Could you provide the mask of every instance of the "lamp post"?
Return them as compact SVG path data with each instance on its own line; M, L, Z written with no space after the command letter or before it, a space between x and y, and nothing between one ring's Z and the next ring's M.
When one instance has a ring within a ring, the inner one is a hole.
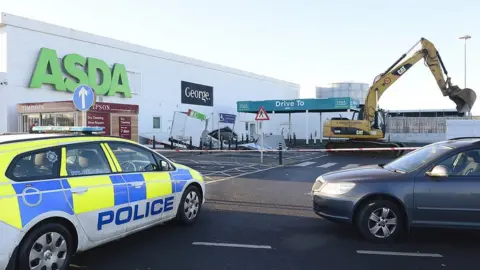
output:
M464 86L466 89L467 85L467 40L471 38L471 36L469 35L465 35L458 38L464 40ZM471 112L467 113L471 116Z

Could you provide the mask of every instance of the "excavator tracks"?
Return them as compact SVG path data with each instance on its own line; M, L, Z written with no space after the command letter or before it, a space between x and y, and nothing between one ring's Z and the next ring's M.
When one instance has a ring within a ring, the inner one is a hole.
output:
M358 148L401 148L406 146L402 143L396 142L376 141L358 140L346 140L344 141L330 141L325 145L325 149L342 149L349 148L347 149ZM330 152L336 154L351 154L353 153L363 155L372 155L386 157L398 157L402 155L407 151L403 150L380 150L378 151L336 151Z

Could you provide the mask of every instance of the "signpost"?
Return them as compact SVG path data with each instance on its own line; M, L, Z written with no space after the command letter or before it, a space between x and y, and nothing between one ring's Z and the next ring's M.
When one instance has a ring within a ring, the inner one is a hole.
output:
M73 94L73 103L77 110L81 111L82 113L82 126L87 126L87 117L86 112L91 108L95 101L95 94L92 88L87 85L79 85L75 90Z
M269 117L266 112L263 106L262 106L257 113L256 117L255 118L256 121L264 121L269 120ZM262 122L260 122L261 140L261 162L263 165L263 160L264 142L264 135Z
M222 123L233 124L232 131L230 138L233 136L233 132L235 125L236 117L237 116L233 114L219 113L219 122ZM220 123L219 126L219 131L218 131L220 134Z

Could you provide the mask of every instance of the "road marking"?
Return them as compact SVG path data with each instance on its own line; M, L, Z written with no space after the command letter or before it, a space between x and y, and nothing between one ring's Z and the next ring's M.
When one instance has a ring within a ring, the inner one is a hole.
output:
M227 247L237 247L244 248L263 249L272 249L272 247L268 245L251 245L241 244L225 243L221 243L203 242L193 242L192 245L214 246Z
M259 169L255 171L248 172L241 174L228 177L214 180L206 182L205 184L207 185L208 184L220 182L228 180L235 178L241 177L247 175L253 174L270 170L274 169L285 166L283 165L276 165L278 166L268 167L264 169ZM303 160L303 162L310 160L316 159L328 156L328 154L324 154L324 155Z
M323 164L319 166L316 167L327 168L332 167L333 166L337 164L338 163L325 163L327 164Z
M303 167L317 163L315 162L303 162L295 165L293 166L298 166Z
M342 169L346 169L358 167L360 165L358 164L349 164L347 165L342 167Z
M429 257L440 258L444 257L440 254L428 253L416 253L398 252L378 251L360 250L355 251L359 254L378 255L384 255L399 256L403 256L422 257Z

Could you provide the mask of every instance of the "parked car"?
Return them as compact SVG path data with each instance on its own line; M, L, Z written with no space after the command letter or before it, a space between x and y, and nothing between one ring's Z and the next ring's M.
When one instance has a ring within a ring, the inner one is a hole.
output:
M317 178L312 188L313 209L316 214L328 220L350 224L357 228L366 239L377 242L389 242L410 231L411 227L421 226L428 227L461 228L480 229L480 138L456 138L427 145L393 160L389 163L366 166L326 173Z
M34 131L48 132L39 134L0 135L0 207L2 211L0 218L0 269L66 269L72 255L79 251L83 251L146 229L155 225L175 219L184 224L193 224L197 219L205 199L205 183L202 176L199 172L181 164L175 163L156 152L135 142L125 139L107 136L87 135L75 135L76 131L102 130L92 127L34 127ZM55 130L68 134L47 134Z

